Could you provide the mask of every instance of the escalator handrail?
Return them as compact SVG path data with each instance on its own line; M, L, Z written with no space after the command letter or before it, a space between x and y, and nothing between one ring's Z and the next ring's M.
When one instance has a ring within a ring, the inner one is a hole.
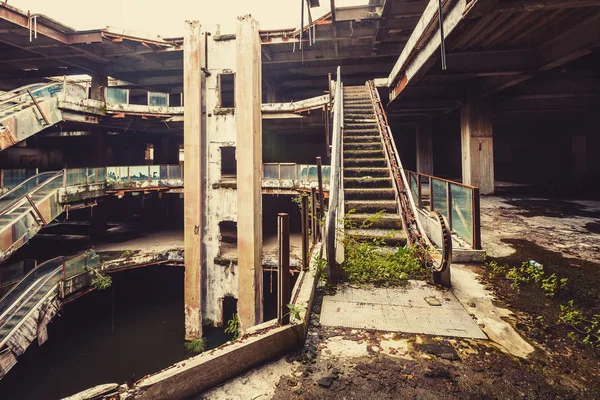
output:
M17 198L7 206L0 210L0 218L8 213L19 203L29 195L30 195L38 190L54 179L54 178L64 174L66 170L62 170L57 172L55 171L38 174L28 179L6 193L1 197L0 196L0 201L7 195L12 192L16 189L24 185L24 184L32 179L37 178L43 174L54 174L46 179L41 183L26 193Z
M13 96L6 99L0 100L0 110L5 111L15 107L24 101L17 102L13 107L9 107L3 110L2 109L2 105L7 104L5 103L13 102L20 97L25 96L30 96L25 89L22 93L18 93ZM64 86L64 83L58 82L52 82L31 91L34 96L38 92L53 86L58 86L56 85ZM48 96L40 96L40 98L45 98ZM67 83L70 85L75 85L72 83ZM80 84L76 86L81 86ZM52 97L54 96L49 96Z
M11 297L16 297L13 295L19 291L24 283L26 283L28 287L39 281L37 278L33 283L28 283L28 279L34 274L39 274L39 272L50 265L57 265L55 268L49 270L47 273L40 277L40 279L46 279L55 274L59 268L56 262L60 261L60 266L61 270L66 258L63 256L59 256L46 261L28 273L14 286L3 296L0 299L0 327L4 324L1 319L11 310L12 306L22 295L18 295L16 299L10 300ZM2 305L7 301L11 300L8 304ZM27 292L27 288L22 293L24 294Z

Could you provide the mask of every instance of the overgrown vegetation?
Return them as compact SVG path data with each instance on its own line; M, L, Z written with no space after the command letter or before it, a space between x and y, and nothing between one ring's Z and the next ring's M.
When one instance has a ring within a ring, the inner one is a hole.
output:
M351 235L345 235L343 241L345 252L345 258L343 270L348 281L358 283L371 283L385 285L398 285L404 283L409 279L423 279L428 276L427 272L422 266L417 248L408 246L393 248L385 247L386 239L398 233L391 230L387 237L369 239L359 239ZM352 220L347 217L356 211L351 209L344 220L344 226L348 229L368 229L382 218L385 212L381 211L374 214L365 220L358 226Z
M240 333L239 328L239 318L237 313L234 313L232 317L227 323L227 326L224 331L226 334L230 334L232 336L232 340L234 340L238 338Z
M316 262L316 266L315 275L317 281L324 281L327 277L327 263L326 259L322 258L318 258Z
M547 297L554 297L558 291L566 286L568 278L558 278L554 273L546 277L543 265L531 260L523 262L520 267L510 267L507 265L499 265L496 261L486 259L486 264L490 271L490 277L496 277L501 276L511 281L510 285L513 290L520 292L522 284L538 283L541 289L545 292Z
M90 284L94 289L99 290L103 290L109 288L112 284L112 279L111 277L100 272L93 268L86 268L93 273L93 276Z
M572 299L566 305L560 305L561 312L558 321L575 330L568 333L569 338L576 342L591 346L596 349L600 349L600 315L595 314L590 318L586 317L584 313L575 307Z
M547 297L553 298L567 286L568 278L559 278L554 272L550 275L546 275L543 265L531 260L523 262L519 267L511 267L507 265L500 265L496 261L486 259L486 266L488 267L490 277L501 277L507 279L511 282L510 287L518 293L521 291L522 285L534 283L539 285L539 288L544 291ZM564 304L559 304L560 312L557 322L573 329L568 333L568 337L577 343L590 346L600 351L600 314L595 314L590 316L575 306L574 300L570 299ZM542 323L546 322L543 316L539 316L535 319Z
M192 352L197 353L202 353L205 349L206 343L206 339L202 337L199 337L191 341L185 343L185 345L186 349Z

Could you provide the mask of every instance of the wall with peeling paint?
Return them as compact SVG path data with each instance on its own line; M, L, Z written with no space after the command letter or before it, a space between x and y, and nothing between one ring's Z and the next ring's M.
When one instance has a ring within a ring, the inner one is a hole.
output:
M220 255L220 242L219 221L237 221L237 208L236 189L214 184L221 182L221 147L236 146L236 127L235 110L219 108L219 74L235 72L235 40L215 41L211 36L208 41L208 69L211 75L206 77L205 95L206 107L206 180L204 188L206 194L205 201L205 225L204 240L206 263L206 305L203 316L205 321L210 319L220 324L222 315L221 300L225 295L232 295L237 298L238 286L236 271L237 265L224 266L214 263L215 258Z

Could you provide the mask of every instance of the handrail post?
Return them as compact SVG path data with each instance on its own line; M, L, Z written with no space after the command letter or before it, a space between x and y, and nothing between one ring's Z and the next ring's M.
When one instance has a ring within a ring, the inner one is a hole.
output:
M473 249L478 250L482 249L481 237L480 214L480 191L477 187L472 189L472 210L473 232Z
M429 177L429 183L430 201L430 211L434 211L435 210L434 205L434 201L433 178L431 177Z
M38 111L44 120L46 124L46 125L50 125L50 123L48 119L38 103L30 89L27 89L27 92L31 98Z
M313 244L317 242L317 228L318 224L317 220L316 203L316 189L315 187L311 187L311 225L312 233L311 231L312 240Z
M322 240L322 233L321 224L323 220L324 208L324 194L323 190L322 167L322 162L321 157L316 157L317 168L318 178L319 200L318 221L319 230L319 234L318 238Z
M449 225L450 230L452 230L452 203L451 192L450 183L446 181L446 201L447 217Z
M290 311L287 306L291 298L289 264L290 266L290 243L289 220L289 215L286 213L278 213L278 267L277 306L278 313L277 317L279 324L286 325L290 323Z
M301 220L302 228L301 226L302 236L302 266L304 270L308 269L308 197L303 195L301 200Z
M416 177L418 188L417 187L418 203L418 208L421 209L422 209L422 190L421 186L422 182L421 175L418 173L416 173Z

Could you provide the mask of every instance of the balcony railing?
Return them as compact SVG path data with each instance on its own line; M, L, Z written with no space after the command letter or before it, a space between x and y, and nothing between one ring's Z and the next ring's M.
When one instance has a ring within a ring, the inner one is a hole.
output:
M448 180L428 175L406 170L409 176L411 191L415 203L420 208L427 208L432 211L438 211L447 218L451 230L471 245L473 249L481 249L481 242L479 188Z
M286 163L263 163L263 180L294 180L304 182L318 182L318 174L317 165ZM322 166L322 178L324 184L328 184L330 177L330 166Z

